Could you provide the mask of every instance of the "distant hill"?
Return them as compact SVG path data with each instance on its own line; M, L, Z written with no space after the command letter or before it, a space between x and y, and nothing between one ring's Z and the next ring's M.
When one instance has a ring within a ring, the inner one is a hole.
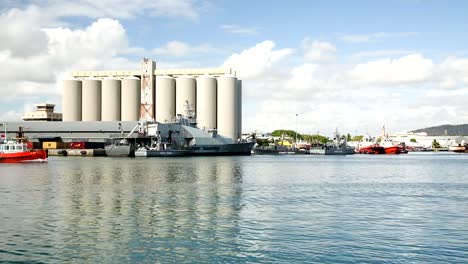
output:
M412 132L425 132L430 136L445 136L443 135L455 136L460 135L460 136L464 135L468 135L468 124L462 124L460 125L444 125L419 129L411 131Z

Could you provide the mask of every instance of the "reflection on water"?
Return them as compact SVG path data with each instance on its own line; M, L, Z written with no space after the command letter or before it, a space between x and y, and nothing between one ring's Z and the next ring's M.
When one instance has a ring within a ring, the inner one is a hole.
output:
M385 261L412 262L444 261L461 262L466 259L468 232L468 184L466 164L467 156L437 156L409 155L404 157L374 157L368 156L342 157L231 157L148 159L75 158L54 158L47 164L7 165L0 167L0 261L29 262L266 262L381 262Z
M9 189L17 195L15 201L3 201L1 214L2 222L1 227L3 241L1 255L2 259L26 260L41 260L46 262L52 258L71 258L78 261L136 261L162 258L167 260L206 262L213 258L221 257L227 261L238 251L239 219L242 174L242 170L235 159L220 159L218 163L210 159L154 159L150 161L138 159L67 159L52 160L48 166L37 167L38 170L48 169L47 173L39 173L39 177L21 175L2 177L3 181L18 181L13 183L14 187L2 185L2 191ZM16 252L23 241L27 243L20 247L29 247L38 252ZM28 236L29 242L24 241L24 236ZM219 252L219 245L226 249Z

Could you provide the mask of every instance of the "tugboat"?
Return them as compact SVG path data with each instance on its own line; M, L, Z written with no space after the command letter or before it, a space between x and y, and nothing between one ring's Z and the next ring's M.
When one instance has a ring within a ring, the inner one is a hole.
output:
M23 136L23 131L21 126L19 129L19 133L17 133L17 140L7 140L7 131L6 126L7 125L3 124L5 131L5 137L4 141L0 145L0 163L16 163L34 161L47 161L48 155L47 150L39 150L33 149L33 144L30 142L25 142L25 138Z
M31 148L27 144L23 142L11 141L6 141L0 145L0 163L15 163L31 161L46 161L48 157L48 154L46 150L36 150Z

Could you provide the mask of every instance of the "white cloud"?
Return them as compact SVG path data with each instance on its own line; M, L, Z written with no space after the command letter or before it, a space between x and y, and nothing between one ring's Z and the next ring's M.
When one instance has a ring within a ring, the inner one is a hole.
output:
M468 58L449 57L442 62L439 66L438 71L439 69L439 76L441 83L442 88L454 88L460 85L468 85Z
M376 32L378 33L362 34L347 34L339 36L339 39L346 42L357 43L369 42L376 41L381 39L396 38L407 37L414 36L418 34L417 32L398 32L394 33L382 32Z
M384 59L371 61L359 64L353 67L349 74L352 80L362 83L376 84L380 84L384 85L389 84L406 84L410 83L428 81L433 74L434 64L430 59L425 58L420 54L412 54L396 59Z
M237 25L222 25L220 28L226 32L234 34L243 35L254 35L258 33L258 28L256 27L244 27Z
M304 51L304 57L306 61L308 61L320 63L329 62L333 60L336 52L336 48L332 44L328 42L320 41L315 40L313 41L307 38L302 41L302 47Z
M186 18L194 20L198 20L199 12L197 7L202 5L196 1L190 0L151 0L153 1L139 0L128 1L126 0L111 0L91 1L87 0L67 1L59 1L49 0L49 1L36 2L45 13L55 17L67 17L80 16L94 18L101 18L103 17L127 19L146 15L160 17L167 17Z
M40 29L43 24L43 17L39 9L33 6L32 6L24 10L12 9L0 15L0 41L0 50L9 50L12 56L25 57L39 54L47 51L47 35Z
M276 63L284 59L291 54L292 54L293 50L288 48L274 50L275 44L273 41L268 40L257 44L253 47L248 49L243 50L241 53L236 53L230 56L224 63L221 67L230 67L237 71L239 77L245 79L251 79L259 76L265 73Z
M396 56L400 56L417 53L415 51L409 50L388 49L384 50L379 50L367 51L359 52L355 54L352 55L352 58L359 59L371 58L380 57L387 57L385 58Z
M42 53L24 58L16 55L7 49L0 51L0 92L4 94L8 93L10 98L39 95L44 96L56 96L61 94L61 86L56 82L70 71L81 70L126 68L132 64L127 60L119 56L120 51L128 48L128 42L125 30L118 21L110 19L100 19L84 29L55 28L43 29L48 41L46 51Z
M313 64L306 63L302 65L295 67L291 70L291 77L286 83L286 87L288 90L288 92L296 90L297 91L306 91L311 92L315 90L320 88L319 83L320 83L314 75L316 74L318 66Z
M215 48L208 44L204 44L193 46L187 43L179 41L171 41L167 43L162 47L156 48L151 51L157 55L164 55L178 57L190 56L202 54L213 53L211 54L218 53L222 50Z

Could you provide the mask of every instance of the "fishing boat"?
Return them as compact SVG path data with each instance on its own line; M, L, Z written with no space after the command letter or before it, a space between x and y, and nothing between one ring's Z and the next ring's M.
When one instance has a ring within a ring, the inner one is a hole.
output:
M0 163L13 163L35 161L46 161L48 156L47 151L45 150L38 150L32 149L32 147L26 143L22 142L12 141L6 141L0 145Z

